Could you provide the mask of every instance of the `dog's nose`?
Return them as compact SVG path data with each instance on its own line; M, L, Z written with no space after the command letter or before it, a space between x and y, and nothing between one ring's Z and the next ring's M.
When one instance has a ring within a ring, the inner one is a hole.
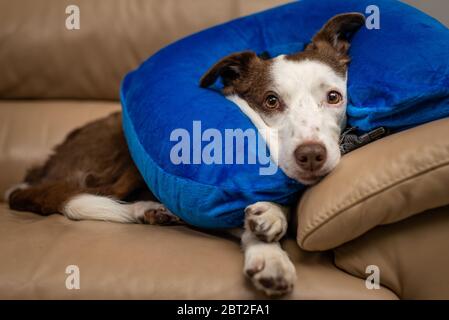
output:
M316 171L322 168L326 160L327 155L326 148L322 144L318 143L305 143L296 148L294 153L296 161L301 169L312 172Z

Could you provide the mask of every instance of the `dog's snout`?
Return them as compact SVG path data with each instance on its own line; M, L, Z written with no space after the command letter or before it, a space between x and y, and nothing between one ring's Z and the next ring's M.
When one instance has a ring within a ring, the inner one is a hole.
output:
M297 147L294 153L296 161L300 168L303 170L311 172L317 171L322 168L326 160L327 156L326 148L322 144L318 143L307 143L301 145Z

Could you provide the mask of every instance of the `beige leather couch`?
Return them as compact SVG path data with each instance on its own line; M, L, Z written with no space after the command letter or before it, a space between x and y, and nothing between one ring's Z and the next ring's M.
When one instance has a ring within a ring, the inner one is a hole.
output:
M449 298L449 119L428 124L381 140L345 156L337 169L321 183L307 191L298 207L298 238L288 238L283 243L297 268L298 278L294 292L286 299L352 299ZM180 37L232 18L284 2L280 0L215 0L127 0L22 0L0 2L0 191L21 180L27 167L46 158L53 146L62 140L67 132L87 122L119 109L118 88L123 75L161 47ZM252 299L265 297L253 289L242 273L242 255L237 242L222 236L185 227L162 227L86 221L74 222L57 215L46 217L8 210L7 204L0 203L0 299L91 299L95 298L150 299ZM69 31L65 26L65 8L72 3L81 9L81 29ZM66 289L66 267L74 264L80 269L80 289ZM379 289L368 289L365 283L367 266L378 267L380 284Z

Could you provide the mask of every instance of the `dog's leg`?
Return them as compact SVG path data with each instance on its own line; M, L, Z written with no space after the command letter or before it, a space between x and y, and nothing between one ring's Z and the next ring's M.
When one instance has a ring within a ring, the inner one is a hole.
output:
M250 279L256 288L260 289L270 296L285 294L291 291L296 280L296 271L286 252L281 247L278 241L285 233L287 229L287 219L288 209L273 203L265 202L259 202L246 208L245 229L241 238L242 246L245 255L244 264L244 272Z
M147 222L146 215L158 215L156 214L164 215L167 210L161 203L152 201L141 201L133 203L127 203L119 201L113 198L83 193L75 196L66 201L62 207L61 212L67 217L74 220L95 220L115 222L126 223L143 223Z
M32 186L24 185L13 190L7 195L10 207L12 210L31 211L43 215L48 215L56 213L60 213L73 220L97 220L126 223L145 223L163 225L179 223L179 219L168 211L161 203L154 201L141 201L133 203L126 203L107 196L95 195L95 190L82 190L77 186L62 182L55 182Z
M61 206L65 201L79 192L80 189L70 184L59 182L53 182L51 183L44 183L36 185L31 185L24 183L13 188L6 193L5 198L9 203L10 209L22 211L31 211L46 216L55 213L60 213Z

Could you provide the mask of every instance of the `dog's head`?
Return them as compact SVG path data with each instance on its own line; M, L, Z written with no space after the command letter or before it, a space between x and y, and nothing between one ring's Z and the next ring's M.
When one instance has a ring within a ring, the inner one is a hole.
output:
M339 138L346 121L347 87L347 70L350 59L348 55L349 45L348 36L360 28L365 22L364 16L358 13L348 13L335 16L329 20L306 47L304 51L290 55L283 55L270 59L263 59L250 51L236 53L224 58L214 65L202 78L199 84L203 87L209 87L221 76L224 85L223 94L236 103L250 118L259 130L267 131L271 135L275 134L275 139L268 143L272 156L282 170L290 177L304 184L312 184L331 171L340 161Z

